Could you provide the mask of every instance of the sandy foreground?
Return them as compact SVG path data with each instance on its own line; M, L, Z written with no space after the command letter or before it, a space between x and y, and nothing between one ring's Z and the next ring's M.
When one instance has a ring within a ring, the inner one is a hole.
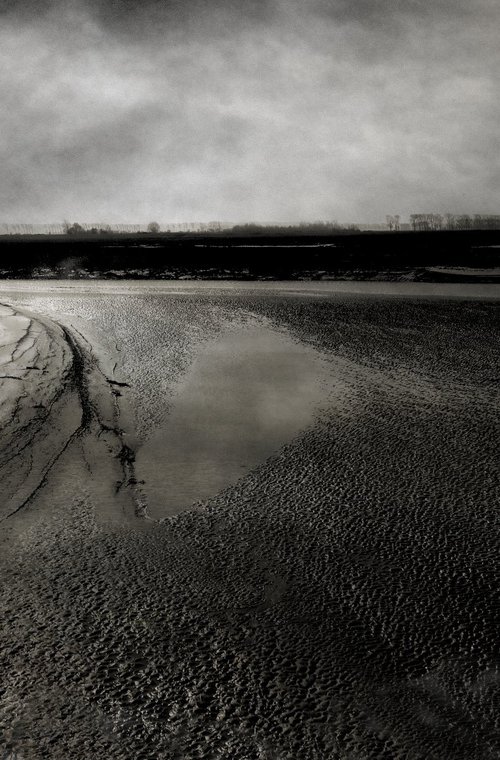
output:
M8 283L0 287L1 662L0 718L2 759L54 758L331 760L496 758L500 755L498 625L498 369L500 290L404 290L404 285L352 291L333 286L184 284ZM236 377L247 410L232 439L229 469L216 444L230 424L206 439L203 435L239 398L217 372ZM201 457L206 464L191 490L184 488ZM186 502L161 511L175 490ZM204 471L214 484L203 496ZM257 341L269 350L256 361ZM183 458L174 459L189 435Z

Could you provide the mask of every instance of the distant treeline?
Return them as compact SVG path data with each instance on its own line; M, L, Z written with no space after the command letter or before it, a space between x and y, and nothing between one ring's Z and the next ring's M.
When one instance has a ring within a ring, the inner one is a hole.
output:
M409 217L411 226L414 231L459 230L500 230L500 215L462 214L463 215L447 214L443 215L434 213L428 213L424 214L413 214Z
M304 236L302 230L269 233L265 228L256 230L246 227L239 232L234 230L229 233L151 233L143 235L91 235L84 233L49 236L5 236L0 238L0 277L59 276L87 276L93 272L95 276L176 277L185 275L252 279L265 277L286 279L301 276L321 277L326 274L336 276L346 272L355 273L362 279L366 274L438 266L479 268L500 266L500 232L475 230L419 232L361 232L336 230L327 234L312 232Z
M157 234L161 232L166 234L193 233L218 234L273 234L282 233L305 234L328 234L332 232L353 231L360 231L356 225L343 225L333 221L302 222L297 224L265 224L253 222L235 225L218 221L163 224L153 221L146 225L134 224L84 223L66 221L60 224L41 225L25 224L0 224L0 235L55 235L59 234L80 235L87 234L91 235L130 234Z
M224 231L231 234L257 235L290 234L326 234L344 232L359 232L359 228L355 225L341 225L335 222L325 222L319 221L311 223L303 223L295 225L286 225L272 224L264 225L255 223L251 223L236 225Z
M110 224L101 222L95 223L65 222L58 224L14 224L0 223L0 236L5 235L27 236L36 235L119 235L168 234L195 233L215 235L308 235L314 234L323 235L359 232L390 231L394 232L407 231L422 232L443 231L500 230L500 215L460 215L427 213L411 214L409 223L402 223L399 215L387 215L385 224L367 225L343 224L333 221L300 222L296 224L254 222L235 224L218 221L203 222L159 223L153 220L147 224Z

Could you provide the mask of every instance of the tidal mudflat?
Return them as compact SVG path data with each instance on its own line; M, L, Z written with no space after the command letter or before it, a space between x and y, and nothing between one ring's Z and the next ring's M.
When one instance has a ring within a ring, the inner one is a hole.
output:
M483 759L499 756L500 661L498 655L498 494L500 289L496 286L435 286L315 283L262 284L17 282L0 284L1 460L1 746L8 758L112 758L320 760Z

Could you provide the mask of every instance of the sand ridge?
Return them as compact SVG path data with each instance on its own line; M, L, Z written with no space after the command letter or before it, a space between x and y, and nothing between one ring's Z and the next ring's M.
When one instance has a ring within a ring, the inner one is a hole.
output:
M2 434L0 456L0 472L3 493L1 512L3 518L13 513L23 505L40 485L58 453L79 424L74 394L70 390L73 363L70 349L65 340L63 331L54 323L3 305L0 311L0 378L1 382L0 409Z
M82 439L84 460L90 468L90 461L103 456L108 464L108 473L100 476L111 480L116 494L123 488L130 489L125 501L132 500L132 506L125 510L132 521L146 512L136 485L134 468L135 454L133 448L134 436L122 428L122 407L126 407L126 399L122 398L128 386L114 370L118 365L111 351L104 363L94 356L90 343L73 324L59 325L52 320L2 305L0 313L0 349L2 360L2 394L0 408L3 417L0 462L3 492L1 506L3 520L10 518L29 504L46 481L47 475L76 437ZM99 445L85 447L84 441L89 433ZM120 510L126 509L120 501Z

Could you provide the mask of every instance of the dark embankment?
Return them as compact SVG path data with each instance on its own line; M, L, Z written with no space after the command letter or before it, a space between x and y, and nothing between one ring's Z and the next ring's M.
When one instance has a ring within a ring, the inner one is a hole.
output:
M500 230L469 230L463 231L412 232L337 232L328 235L312 234L173 233L122 235L112 233L44 236L5 236L0 238L0 270L3 277L126 277L171 278L188 277L214 279L283 279L332 277L342 279L410 279L430 282L448 280L498 281L499 277L490 271L499 265ZM485 272L455 274L429 271L429 267L472 268Z

